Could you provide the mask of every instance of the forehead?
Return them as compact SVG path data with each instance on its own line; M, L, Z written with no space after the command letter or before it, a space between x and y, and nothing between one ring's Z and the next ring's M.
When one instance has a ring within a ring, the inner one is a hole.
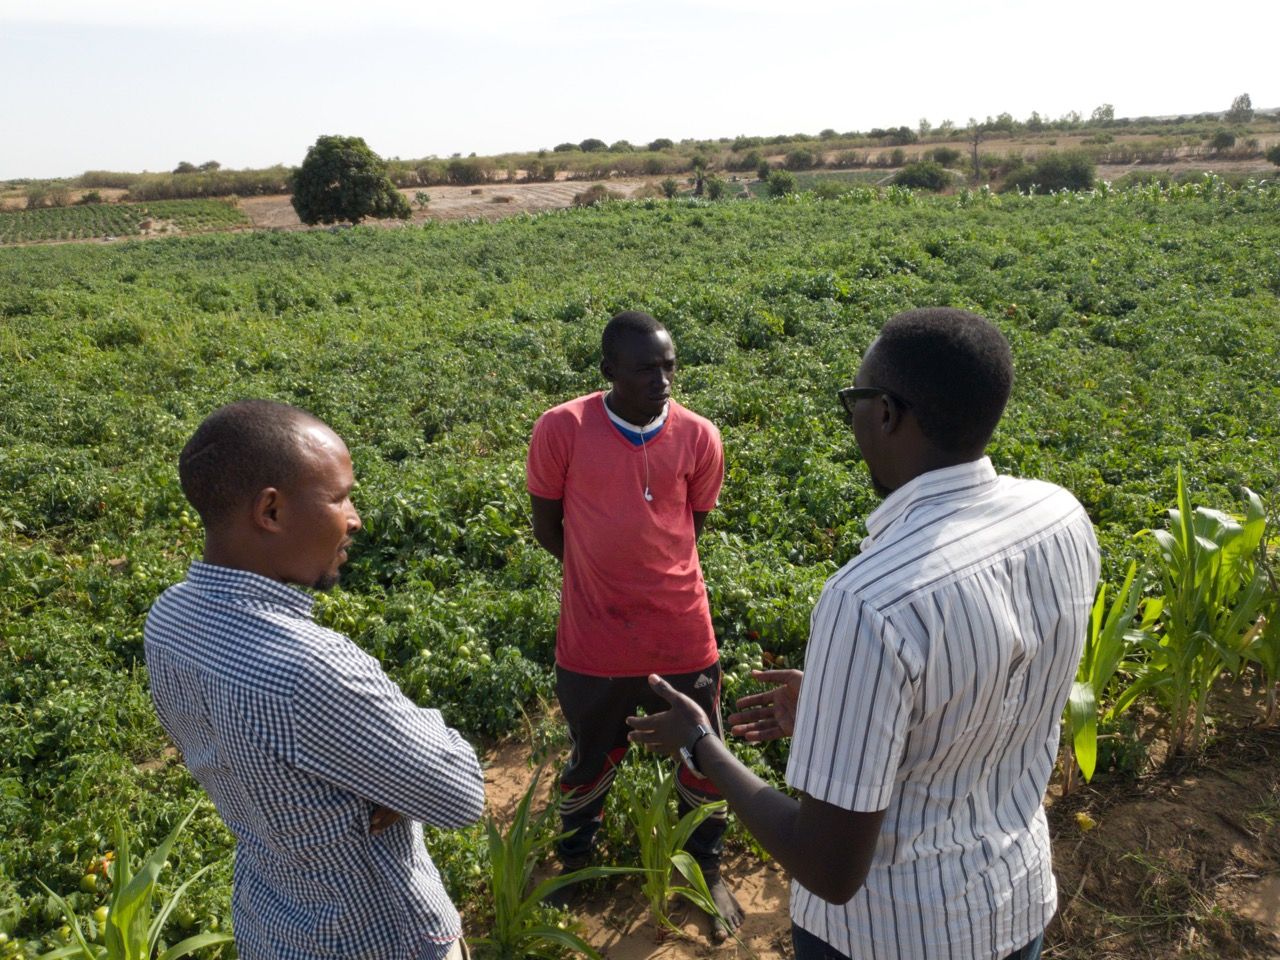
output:
M643 363L673 359L675 355L675 347L669 333L665 329L648 333L631 332L626 334L617 341L614 348L616 359L623 363Z
M309 481L315 483L345 485L353 481L353 467L348 448L336 433L323 424L307 424L299 427L298 446L307 470Z
M855 385L866 386L868 380L876 379L877 374L882 372L877 350L878 340L874 340L863 353L855 379Z

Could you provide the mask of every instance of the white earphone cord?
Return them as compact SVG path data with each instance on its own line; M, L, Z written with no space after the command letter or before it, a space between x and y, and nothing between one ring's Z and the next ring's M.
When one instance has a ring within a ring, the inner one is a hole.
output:
M650 490L649 467L647 460L647 451L645 431L658 417L654 416L640 431L640 435L645 474L644 499L648 502L653 502L653 496Z

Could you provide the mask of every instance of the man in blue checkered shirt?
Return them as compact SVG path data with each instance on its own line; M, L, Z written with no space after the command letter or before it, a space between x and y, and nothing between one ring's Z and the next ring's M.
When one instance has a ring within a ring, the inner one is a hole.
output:
M473 748L433 710L418 707L347 637L314 623L311 598L291 584L324 590L335 585L360 519L350 499L354 478L349 454L341 439L321 421L294 407L266 401L244 401L218 409L202 423L180 454L179 471L184 493L205 522L204 561L192 563L186 580L165 591L147 617L144 646L157 715L238 841L231 907L238 955L245 960L312 960L323 957L399 960L441 960L462 956L461 923L424 844L420 823L457 828L478 820L484 809L483 779Z

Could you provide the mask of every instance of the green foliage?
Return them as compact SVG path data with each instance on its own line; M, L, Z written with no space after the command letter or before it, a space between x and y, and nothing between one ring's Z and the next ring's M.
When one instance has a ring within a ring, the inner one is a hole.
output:
M1054 152L1041 157L1033 164L1016 169L1006 179L1003 190L1030 193L1048 193L1062 191L1080 191L1092 189L1096 173L1094 162L1085 154L1077 152Z
M385 163L370 149L361 137L320 136L308 151L302 165L291 177L292 204L302 222L310 225L346 221L356 224L366 218L384 219L389 218L407 219L411 213L408 203L387 177Z
M924 159L933 161L943 167L952 167L962 160L963 155L959 149L945 146L940 146L925 152Z
M781 197L796 192L796 177L788 170L779 170L770 171L766 182L768 194L772 197Z
M608 150L608 145L602 140L595 138L587 138L578 144L578 149L584 152L599 152Z
M712 175L706 179L705 186L705 192L708 199L713 201L721 199L724 195L728 186L726 182L722 178Z
M1267 520L1260 497L1244 488L1245 514L1240 521L1224 512L1202 507L1192 508L1180 468L1177 480L1177 507L1169 511L1170 527L1151 531L1158 548L1162 596L1156 606L1157 626L1142 638L1145 658L1136 665L1137 679L1121 696L1112 711L1119 713L1142 695L1152 693L1170 717L1170 758L1200 749L1209 690L1223 670L1238 672L1247 657L1251 630L1267 601L1268 578L1256 560Z
M697 827L714 813L726 809L724 800L696 807L676 821L672 809L671 795L675 785L675 776L667 764L662 764L655 772L656 789L646 795L627 783L616 783L614 789L620 792L637 837L644 879L642 886L655 925L676 933L680 930L669 918L668 905L672 896L681 896L714 918L719 914L699 865L683 848ZM673 867L685 880L686 884L673 884L671 880Z
M818 159L816 154L812 151L801 149L791 150L786 155L784 165L787 170L794 171L808 170L817 165Z
M951 185L951 177L941 165L933 161L924 160L907 164L893 176L894 185L915 189L920 189L938 192Z
M1226 113L1224 118L1227 122L1237 124L1250 123L1254 118L1254 111L1249 93L1242 93L1233 99L1230 109Z
M474 185L491 181L495 174L495 167L493 161L487 158L452 158L446 166L445 173L446 182L461 185Z
M1133 532L1162 525L1180 462L1195 463L1196 502L1230 508L1240 487L1271 489L1280 452L1273 386L1280 362L1277 189L1201 177L1193 182L1032 198L973 190L945 197L851 187L829 203L799 195L778 203L630 203L484 223L428 223L417 229L208 234L147 242L0 248L0 339L7 399L0 407L0 819L0 930L55 947L62 914L33 881L40 876L82 917L106 901L77 887L86 865L108 848L112 813L126 818L138 849L156 846L200 795L155 721L142 664L141 621L160 590L182 578L203 539L177 484L175 454L211 407L239 396L274 396L314 410L349 440L360 484L354 495L365 522L339 589L318 599L317 612L376 658L409 695L475 739L522 730L524 709L551 695L560 567L532 541L523 473L529 430L546 407L598 387L599 328L617 309L645 308L671 329L679 350L678 399L720 426L726 445L726 486L698 544L724 671L724 700L752 690L750 665L801 665L811 609L825 579L856 553L876 498L833 395L886 317L918 303L960 304L990 316L1011 339L1019 370L1012 400L989 452L1000 472L1045 478L1073 490L1096 523L1107 581L1118 586L1144 544ZM206 804L170 852L176 878L213 864L172 916L185 933L226 927L232 838ZM480 829L431 832L427 841L451 893L480 911L485 839ZM1097 774L1138 760L1121 736L1133 712L1100 719ZM135 207L113 204L4 214L25 217ZM743 753L763 770L784 760L776 746ZM1138 650L1117 673L1132 677L1147 654ZM1239 639L1242 664L1261 634Z
M666 178L660 184L661 190L667 199L673 199L677 196L679 188L678 182L672 178Z
M1105 581L1099 584L1090 619L1090 626L1065 711L1065 723L1069 755L1064 793L1070 791L1077 767L1086 783L1091 781L1097 764L1098 740L1098 719L1103 701L1115 680L1120 663L1143 640L1142 627L1135 624L1145 582L1137 576L1137 562L1133 560L1110 608L1106 606L1107 585Z
M1211 137L1209 142L1210 148L1216 152L1220 152L1234 147L1236 140L1235 135L1229 131L1225 130L1219 130Z
M1265 156L1268 161L1280 167L1280 142L1270 147L1266 152Z
M0 211L0 244L63 240L81 240L105 237L136 236L142 232L141 225L148 220L154 223L171 224L183 233L223 230L248 224L249 220L241 210L229 203L219 200L188 200L184 201L162 201L145 204L86 204L63 208L14 211Z
M586 190L573 196L572 204L576 207L584 207L597 206L605 201L623 199L623 195L610 189L603 184L594 184Z
M153 917L153 908L158 880L177 837L195 812L194 807L135 870L131 858L129 839L117 817L115 825L115 855L110 867L111 893L104 919L96 923L102 928L97 939L104 940L104 945L90 943L89 921L79 917L65 899L41 884L67 920L75 943L43 954L40 960L56 960L73 957L83 960L174 960L231 940L231 934L216 932L197 933L172 946L166 946L162 938L164 928L186 890L214 865L204 866L178 887Z
M667 138L657 138L649 143L647 149L653 152L669 150L673 149L674 145L673 141Z
M480 956L491 956L497 960L523 960L530 957L560 958L565 950L599 960L601 956L577 934L551 917L543 902L558 889L590 879L634 872L631 868L589 867L554 876L533 885L533 872L540 858L550 851L559 837L552 833L551 825L557 814L557 805L551 803L535 818L530 810L543 772L540 768L518 805L512 822L504 835L492 816L486 818L485 829L488 847L489 872L488 879L492 916L488 935L473 941Z

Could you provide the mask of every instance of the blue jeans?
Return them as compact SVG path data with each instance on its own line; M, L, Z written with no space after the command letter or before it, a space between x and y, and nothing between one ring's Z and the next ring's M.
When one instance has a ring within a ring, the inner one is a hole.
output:
M796 960L851 960L819 938L793 923L792 928L792 937ZM1043 941L1043 931L1028 944L1008 956L1005 960L1040 960Z

